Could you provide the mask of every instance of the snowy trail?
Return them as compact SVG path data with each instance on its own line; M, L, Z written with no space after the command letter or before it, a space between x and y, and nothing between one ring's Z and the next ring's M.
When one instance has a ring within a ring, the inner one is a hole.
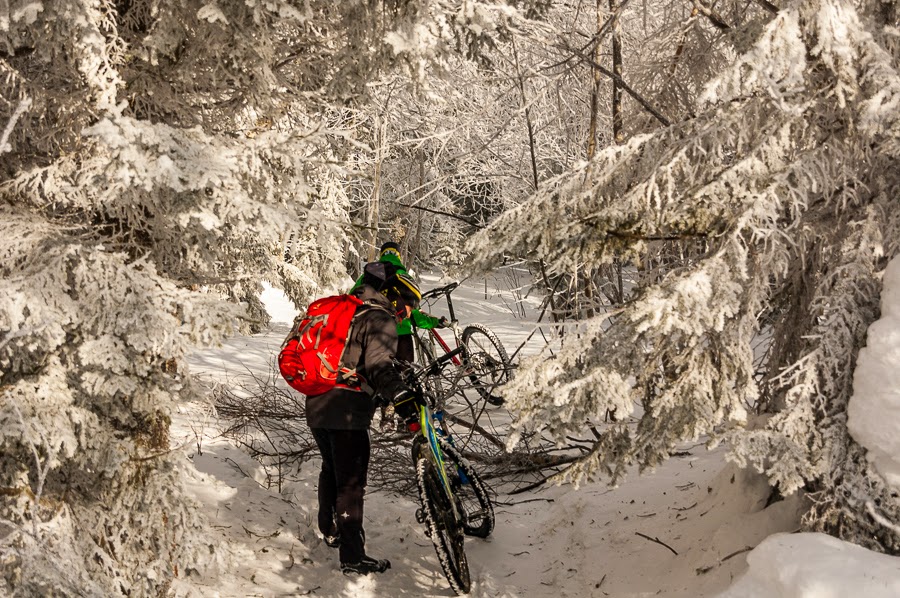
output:
M468 539L466 545L473 581L471 597L650 596L689 597L715 596L747 567L743 553L771 533L794 527L797 504L785 500L762 512L768 490L753 477L730 469L719 475L724 466L721 450L709 452L701 446L691 448L687 456L672 458L653 475L631 475L615 490L603 484L586 485L577 491L567 485L514 496L497 495L497 527L490 540ZM210 520L224 563L219 573L179 580L176 591L207 596L452 596L429 539L414 518L416 506L410 499L373 491L366 499L367 546L373 555L391 559L393 569L381 576L350 578L339 573L337 554L318 539L315 527L317 460L305 464L298 481L287 484L282 491L268 487L264 470L223 436L208 404L182 404L173 421L172 440L182 445L194 468L191 491ZM291 317L282 316L266 334L231 339L223 348L195 355L191 368L200 380L226 382L237 377L266 376ZM534 320L513 317L511 292L493 293L477 283L460 287L453 295L458 318L465 323L479 321L497 331L511 351L532 332ZM426 287L440 284L436 278L426 278Z

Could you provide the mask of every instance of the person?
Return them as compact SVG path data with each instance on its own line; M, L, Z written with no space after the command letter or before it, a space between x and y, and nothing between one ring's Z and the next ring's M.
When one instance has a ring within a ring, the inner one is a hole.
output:
M392 265L373 263L367 265L361 285L351 293L363 301L355 313L341 362L341 373L334 388L322 394L306 397L306 418L322 457L318 491L318 526L328 546L338 548L342 572L349 574L381 573L390 568L389 560L373 558L366 553L363 523L364 498L370 454L369 428L376 408L376 396L390 398L397 413L408 418L417 412L422 399L408 388L393 363L397 346L397 323L418 306L421 294L414 281Z
M397 326L398 340L397 359L407 363L412 363L415 359L415 347L413 337L413 327L421 329L443 328L450 326L449 320L445 317L438 318L414 308L408 317L404 318ZM409 277L408 271L402 262L400 247L396 242L387 241L379 248L378 262L394 265L398 271ZM351 289L351 293L363 283L364 275L359 278Z

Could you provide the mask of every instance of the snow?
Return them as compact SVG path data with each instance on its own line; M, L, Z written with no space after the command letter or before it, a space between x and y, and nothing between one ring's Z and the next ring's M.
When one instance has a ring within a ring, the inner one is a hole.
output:
M782 534L797 530L804 503L798 495L769 504L771 492L762 476L726 463L723 448L712 451L691 445L646 476L632 471L620 487L586 483L578 492L570 486L553 486L526 493L509 494L510 488L495 488L496 528L489 540L465 540L473 582L470 597L630 597L657 596L682 598L772 596L822 598L853 595L884 596L900 594L900 561L815 534ZM297 481L269 488L263 468L221 434L222 426L210 404L184 403L173 419L172 437L194 465L190 490L218 535L221 568L176 579L175 595L230 596L453 596L431 544L414 515L417 505L408 498L371 490L366 499L367 548L376 558L390 558L393 567L383 575L357 578L340 574L337 554L318 538L315 521L318 460L305 464ZM522 344L521 354L534 354L544 340L534 334L538 304L508 280L467 280L453 295L456 316L464 323L484 323L503 339L511 355ZM203 383L230 383L253 375L264 377L297 309L281 292L267 285L261 296L273 319L269 332L231 339L222 348L195 354L190 368ZM423 289L450 282L425 275ZM447 315L445 302L427 308L436 315Z
M721 598L754 598L763 596L771 598L840 598L852 596L863 596L867 598L893 598L900 595L900 559L872 552L859 546L819 533L777 534L768 538L747 557L751 567L749 573L722 594Z
M868 328L866 347L860 349L854 379L854 392L848 407L848 428L854 439L868 449L868 456L878 471L895 490L900 490L900 259L894 258L885 271L880 318Z
M286 324L292 324L295 316L297 315L298 311L294 304L285 294L282 290L272 287L268 282L263 282L264 289L260 296L261 301L264 303L271 319L271 325Z
M862 596L873 598L900 596L900 558L883 555L823 534L805 533L789 535L779 534L767 539L748 555L749 570L743 578L722 594L720 598L747 598L760 596L794 598L834 598L848 596ZM854 392L848 408L848 428L855 439L868 449L868 457L889 484L900 490L900 258L894 257L884 273L880 319L869 326L866 346L860 351L854 376Z

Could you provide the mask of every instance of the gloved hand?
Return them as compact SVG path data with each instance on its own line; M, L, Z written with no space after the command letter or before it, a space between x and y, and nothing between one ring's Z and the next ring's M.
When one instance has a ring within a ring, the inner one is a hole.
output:
M387 402L381 404L380 411L381 411L380 426L381 431L384 432L389 430L394 426L395 414L393 403Z
M441 328L446 328L451 326L451 321L444 316L442 316L439 320L437 325Z
M393 400L394 407L396 414L405 420L417 417L421 406L425 404L424 399L417 393L409 389L404 389L397 394Z

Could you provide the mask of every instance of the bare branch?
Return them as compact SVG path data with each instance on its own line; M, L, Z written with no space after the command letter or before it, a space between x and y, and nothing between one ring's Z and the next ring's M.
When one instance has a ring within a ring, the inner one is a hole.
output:
M635 535L639 536L648 540L659 544L670 550L673 554L677 556L678 552L672 548L672 547L658 539L658 537L651 537L640 532L635 532Z

